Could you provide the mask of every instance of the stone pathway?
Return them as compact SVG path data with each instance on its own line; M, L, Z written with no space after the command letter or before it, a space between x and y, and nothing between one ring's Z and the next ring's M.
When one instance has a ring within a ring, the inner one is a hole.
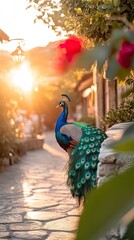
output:
M14 165L7 168L2 172L0 174L0 239L25 240L44 239L51 240L71 240L75 239L75 233L77 229L77 224L79 219L80 211L75 199L72 199L69 190L66 185L66 176L65 167L67 160L67 155L58 145L55 140L54 133L52 132L47 132L44 149L33 151L29 151L26 155L22 157L20 163Z

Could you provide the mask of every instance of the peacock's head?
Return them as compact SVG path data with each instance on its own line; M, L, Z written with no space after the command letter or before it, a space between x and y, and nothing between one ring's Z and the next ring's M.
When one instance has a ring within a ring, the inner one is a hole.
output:
M66 104L65 100L61 100L57 106L58 107L63 107L64 108Z
M59 103L57 107L60 107L65 108L66 104L67 106L66 100L71 101L70 97L66 94L62 94L61 96L64 97Z

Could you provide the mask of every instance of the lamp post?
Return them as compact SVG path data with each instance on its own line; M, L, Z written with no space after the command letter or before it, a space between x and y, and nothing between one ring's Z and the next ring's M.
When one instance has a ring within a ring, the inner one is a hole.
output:
M13 60L16 64L20 64L24 59L25 57L25 53L23 49L22 50L21 46L24 42L24 39L20 38L16 38L14 39L9 39L8 42L14 41L18 41L18 45L16 49L11 53L11 56Z
M11 54L12 57L15 63L16 62L18 64L22 62L23 61L25 56L24 57L24 52L21 47L20 45L18 46L17 47Z
M25 54L20 45L23 43L24 43L24 39L20 38L10 39L8 35L2 30L0 28L0 41L2 44L11 42L12 41L18 41L18 45L17 47L11 54L13 61L18 64L22 62L24 60Z

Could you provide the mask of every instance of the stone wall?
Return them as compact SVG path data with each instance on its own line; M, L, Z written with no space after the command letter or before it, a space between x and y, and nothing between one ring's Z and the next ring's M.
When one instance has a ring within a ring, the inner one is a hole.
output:
M33 138L27 138L26 141L26 147L27 151L30 150L36 150L44 148L43 147L44 142L44 138L42 137L41 139Z
M16 143L17 147L18 155L20 156L26 154L27 151L31 150L35 150L42 149L43 147L43 143L44 145L45 140L44 136L40 136L40 138L34 137L30 137L22 139L18 139Z
M4 170L5 168L6 167L7 167L14 164L19 162L20 161L20 157L26 154L28 150L29 151L43 149L43 145L45 141L45 137L44 136L40 136L40 138L31 138L21 139L17 139L16 144L16 149L15 154L12 154L8 157L6 157L0 158L0 172Z
M129 126L133 123L134 125L134 122L128 122L124 123L121 123L113 125L110 129L108 129L106 133L108 137L108 138L104 140L101 147L99 157L99 161L97 173L97 178L98 186L99 186L109 179L111 177L118 174L123 171L125 171L128 167L133 165L134 163L134 154L120 154L112 150L107 147L108 145L109 144L113 142L113 140L117 140L120 139L120 138L128 126ZM121 239L121 235L123 234L123 228L122 226L117 229L114 229L103 238L103 240L114 240Z

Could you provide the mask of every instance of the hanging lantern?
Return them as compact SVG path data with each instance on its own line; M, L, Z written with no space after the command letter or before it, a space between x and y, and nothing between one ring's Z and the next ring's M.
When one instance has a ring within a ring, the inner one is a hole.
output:
M25 56L24 52L20 46L16 46L18 47L11 53L11 55L15 63L16 62L18 64L22 62L23 61Z

